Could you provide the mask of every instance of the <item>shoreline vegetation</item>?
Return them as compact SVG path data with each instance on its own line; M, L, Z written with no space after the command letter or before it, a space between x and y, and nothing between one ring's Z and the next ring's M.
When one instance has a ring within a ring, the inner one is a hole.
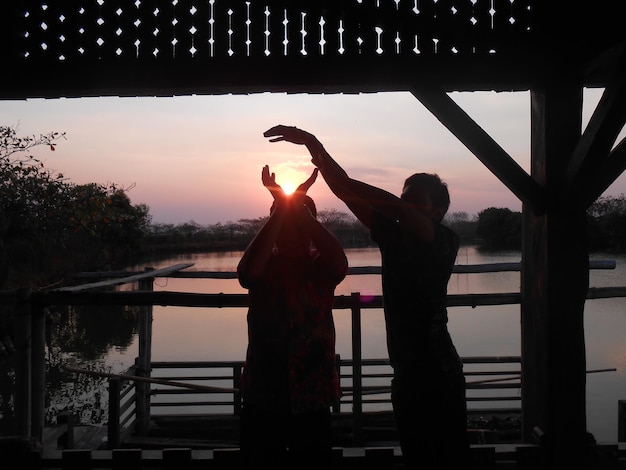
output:
M127 267L137 261L179 253L236 251L245 249L267 217L206 225L190 222L179 224L153 223L148 204L133 204L127 194L132 187L123 188L115 184L74 184L62 174L45 168L42 162L29 152L38 146L54 151L58 141L65 138L65 133L54 132L37 136L19 137L13 127L0 125L0 173L6 186L0 193L0 289L30 288L43 290L81 282L72 275L82 271L106 271ZM78 382L65 376L60 366L70 361L91 363L94 368L109 371L101 358L103 353L113 348L122 350L130 346L137 327L137 307L96 305L85 315L86 306L75 305L68 308L51 308L46 319L48 337L46 367L50 382L47 387L48 398L57 393L60 402L51 404L46 419L55 417L59 407L67 406L68 396L77 397L68 401L75 404L87 393L94 392L94 404L86 403L89 408L82 411L94 418L104 416L100 398L104 393L92 378ZM462 245L474 245L485 251L516 250L521 249L522 213L503 208L490 207L474 215L463 212L449 213L443 222L459 234ZM600 198L587 210L590 251L626 252L626 196ZM368 230L351 215L334 210L323 210L318 213L319 220L338 237L344 248L373 247ZM0 382L8 385L0 394L0 435L14 431L14 399L10 385L14 376L14 355L0 357ZM0 338L12 338L17 317L12 305L0 306Z
M219 223L212 225L202 225L192 221L181 224L150 224L136 251L137 257L176 253L212 252L244 250L268 217L261 217L256 219L243 219L236 222ZM448 213L443 223L459 234L462 246L475 246L484 251L521 250L522 213L505 208L491 207L473 215L463 212ZM626 198L622 195L618 198L601 198L588 210L588 236L590 252L606 251L611 252L626 252ZM334 210L321 210L318 215L320 220L340 241L344 248L362 248L375 246L371 240L367 228L351 215Z
M178 252L222 251L243 250L266 221L268 216L210 225L201 225L193 221L180 224L153 223L149 206L143 203L133 204L127 193L133 186L125 188L114 184L74 184L61 173L48 169L30 152L39 147L55 150L58 141L65 138L65 133L53 132L46 134L21 137L13 126L0 126L0 174L6 183L5 191L0 192L0 290L23 287L44 288L66 284L74 272L118 269L132 260ZM443 221L460 236L462 245L473 245L484 251L521 250L522 213L505 208L490 207L474 215L463 212L450 212ZM626 195L599 197L587 210L589 251L626 252ZM352 215L334 209L318 210L318 220L337 237L344 248L372 247L369 231Z

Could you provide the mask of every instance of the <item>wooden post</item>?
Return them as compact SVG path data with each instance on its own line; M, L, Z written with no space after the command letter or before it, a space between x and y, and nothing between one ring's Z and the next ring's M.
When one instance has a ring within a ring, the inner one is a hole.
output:
M375 448L365 448L365 453L364 464L360 467L365 470L371 470L394 469L394 451L393 447L381 447Z
M340 382L341 382L341 356L338 354L336 354L336 361L335 365L337 372L338 377ZM331 407L331 412L334 413L340 413L341 411L341 401L339 398Z
M617 442L626 442L626 400L618 400L618 431Z
M119 378L111 378L109 381L109 402L108 425L108 449L114 449L120 447L121 441L121 431L120 427L121 411L120 394L123 384L123 380Z
M360 293L351 293L352 338L352 356L353 400L353 444L359 446L362 442L362 361L361 326Z
M130 449L112 449L112 470L133 470L142 468L142 450L137 448Z
M151 373L151 351L152 337L153 305L140 306L138 317L138 340L139 344L138 359L136 363L136 375L143 377L150 377ZM143 382L136 382L136 433L141 436L147 434L149 428L150 416L150 384ZM147 278L139 280L139 290L144 291L153 291L154 278ZM153 271L155 268L146 267L145 272Z
M28 288L20 288L17 292L17 298L15 328L15 345L16 349L15 358L15 401L16 433L21 436L31 436L31 430L31 323L31 290Z
M192 467L192 453L191 448L164 448L162 451L162 457L163 461L162 468L165 470L178 470Z
M538 426L543 436L541 444L546 452L547 464L558 468L582 468L586 453L586 368L583 315L588 286L589 272L588 249L586 241L586 216L584 208L578 207L575 200L560 200L564 197L559 191L563 173L580 137L582 105L582 88L563 75L531 91L531 130L532 134L531 159L531 172L536 181L549 191L546 195L546 213L535 214L524 205L521 290L522 357L523 436L527 443L532 443L532 430Z
M45 421L45 391L46 387L45 366L45 318L48 311L41 306L33 303L31 307L31 327L32 331L31 342L31 385L32 389L31 404L31 436L41 442L43 441L43 433Z
M93 468L92 453L90 449L74 449L72 450L64 450L62 453L62 466L63 470L84 470Z
M235 416L241 416L242 402L240 390L241 386L242 368L238 365L233 365L233 388L237 389L233 394L233 398L234 412Z

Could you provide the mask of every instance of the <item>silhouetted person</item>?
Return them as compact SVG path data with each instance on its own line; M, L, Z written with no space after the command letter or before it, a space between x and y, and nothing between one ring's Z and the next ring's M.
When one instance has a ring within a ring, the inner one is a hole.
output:
M286 195L275 180L275 176L266 165L262 172L262 181L274 198L269 218L246 249L237 268L240 284L249 290L248 345L241 387L243 401L240 444L245 468L282 468L326 470L330 466L332 445L331 407L340 397L340 384L336 367L335 330L332 309L335 289L347 273L347 258L339 241L316 218L315 203L306 193L317 177L318 169L291 195Z
M467 433L467 415L463 366L447 330L447 286L457 255L460 239L453 231L441 224L450 202L447 186L436 174L416 173L405 180L401 197L352 178L335 162L314 135L294 127L276 126L263 133L272 142L284 141L305 145L330 188L369 230L373 241L379 246L382 262L382 281L388 352L393 371L392 403L406 469L460 469L469 466L469 445Z

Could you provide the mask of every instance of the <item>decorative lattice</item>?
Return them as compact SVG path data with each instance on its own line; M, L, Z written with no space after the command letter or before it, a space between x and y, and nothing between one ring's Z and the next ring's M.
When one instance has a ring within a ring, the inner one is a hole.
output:
M508 45L532 33L533 8L530 0L200 0L56 0L44 1L20 0L15 8L17 19L11 26L18 28L17 52L26 60L42 59L71 62L80 59L151 59L168 58L203 59L237 57L313 56L398 55L493 55L505 50Z

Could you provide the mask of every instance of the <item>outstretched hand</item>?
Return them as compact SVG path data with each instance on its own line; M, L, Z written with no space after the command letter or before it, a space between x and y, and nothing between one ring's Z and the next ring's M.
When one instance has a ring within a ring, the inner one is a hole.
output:
M269 142L277 142L284 141L300 145L307 145L312 157L311 162L324 173L325 167L325 162L323 158L324 154L321 152L312 150L316 145L323 150L323 149L315 137L315 136L305 131L294 126L277 125L264 132L264 137L270 137Z
M268 141L273 142L287 141L295 144L304 145L312 136L311 134L294 126L277 125L264 132L264 137L273 137Z

